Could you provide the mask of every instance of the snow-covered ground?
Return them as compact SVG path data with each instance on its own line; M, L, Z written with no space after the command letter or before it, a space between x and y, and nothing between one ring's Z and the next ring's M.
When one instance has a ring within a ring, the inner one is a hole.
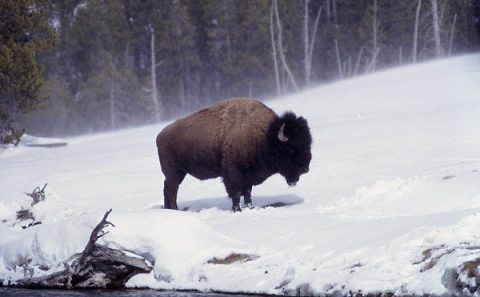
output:
M253 190L255 209L232 214L223 185L219 179L201 182L188 176L181 186L179 194L179 207L190 209L182 212L163 209L163 179L156 153L155 137L165 124L67 139L69 146L54 148L19 147L0 153L0 279L13 280L23 277L25 272L17 266L26 260L36 275L45 274L40 265L53 269L73 253L82 251L90 232L106 210L114 208L109 220L116 225L102 240L103 244L140 254L155 263L151 274L134 276L127 286L169 289L188 289L280 294L308 293L391 292L398 294L448 294L452 288L452 272L463 263L480 257L480 54L470 55L395 69L323 86L285 98L266 103L278 112L292 110L308 119L314 142L310 172L302 177L296 187L289 188L282 177L274 176ZM16 210L29 207L31 199L23 193L46 183L47 199L32 208L35 218L43 224L24 229L15 221ZM259 256L251 261L222 265L208 264L208 259L226 257L232 253L243 253ZM281 207L260 207L277 202L290 205Z

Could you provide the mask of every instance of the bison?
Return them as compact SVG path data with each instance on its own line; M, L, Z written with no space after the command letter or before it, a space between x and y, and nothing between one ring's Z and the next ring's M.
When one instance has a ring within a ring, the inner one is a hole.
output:
M251 191L253 185L259 185L272 175L278 173L285 177L287 184L291 186L295 185L301 175L308 172L311 159L311 146L312 140L308 124L305 118L296 116L292 111L279 116L258 100L243 98L225 100L178 120L167 126L157 135L156 142L161 168L165 176L164 187L164 207L168 209L178 209L176 200L179 186L187 173L201 180L222 177L228 195L232 200L232 211L241 211L240 199L243 195L245 207L252 207Z

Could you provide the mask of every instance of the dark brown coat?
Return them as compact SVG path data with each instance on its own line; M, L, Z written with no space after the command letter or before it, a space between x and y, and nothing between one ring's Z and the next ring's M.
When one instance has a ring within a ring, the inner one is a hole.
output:
M293 113L287 113L280 117L258 100L242 98L222 101L210 107L178 120L164 128L159 134L156 141L162 170L165 176L164 193L165 208L177 209L176 197L179 185L187 173L201 180L211 178L222 177L229 196L232 200L234 210L240 210L239 201L242 194L246 205L251 206L251 186L260 184L267 178L276 173L280 173L285 176L289 185L297 182L300 175L306 172L311 158L310 148L311 138L306 120L301 117L297 118Z

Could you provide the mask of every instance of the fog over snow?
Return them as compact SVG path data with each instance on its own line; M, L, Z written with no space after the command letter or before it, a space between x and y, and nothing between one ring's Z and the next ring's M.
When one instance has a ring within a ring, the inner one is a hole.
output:
M309 173L301 177L296 187L288 187L281 175L274 176L252 190L255 208L232 214L221 179L200 181L188 176L179 188L178 206L189 211L163 210L163 179L156 151L155 137L165 124L65 139L69 146L53 148L19 146L0 152L0 278L6 282L25 277L22 268L16 266L29 257L35 276L46 274L38 267L45 266L52 270L74 253L82 251L91 231L107 209L114 208L109 218L114 225L100 243L144 256L154 264L154 269L149 275L137 275L126 284L131 287L282 294L308 293L389 292L400 294L447 294L452 288L451 271L463 263L480 257L480 53L404 67L325 85L281 99L265 102L278 113L289 110L307 118L313 135L312 160ZM15 219L16 211L30 205L31 199L23 193L46 183L47 199L31 208L41 224L24 230ZM209 259L226 257L232 253L245 253L255 256L251 261L222 265L208 264ZM290 205L278 207L261 207L279 203Z

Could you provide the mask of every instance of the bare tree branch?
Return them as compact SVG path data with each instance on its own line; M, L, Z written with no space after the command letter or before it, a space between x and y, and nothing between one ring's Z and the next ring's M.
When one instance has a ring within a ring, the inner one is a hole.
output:
M41 190L38 186L33 189L32 193L25 193L25 194L33 199L31 206L35 205L36 204L41 201L45 200L45 195L44 191L47 185L47 183L44 185Z
M78 265L75 266L78 267L82 267L85 265L85 261L87 257L91 254L93 247L94 247L97 240L107 234L103 229L108 226L113 226L114 228L114 224L108 221L107 220L108 215L111 213L112 209L109 209L104 215L102 219L93 230L91 234L88 242L78 261Z

